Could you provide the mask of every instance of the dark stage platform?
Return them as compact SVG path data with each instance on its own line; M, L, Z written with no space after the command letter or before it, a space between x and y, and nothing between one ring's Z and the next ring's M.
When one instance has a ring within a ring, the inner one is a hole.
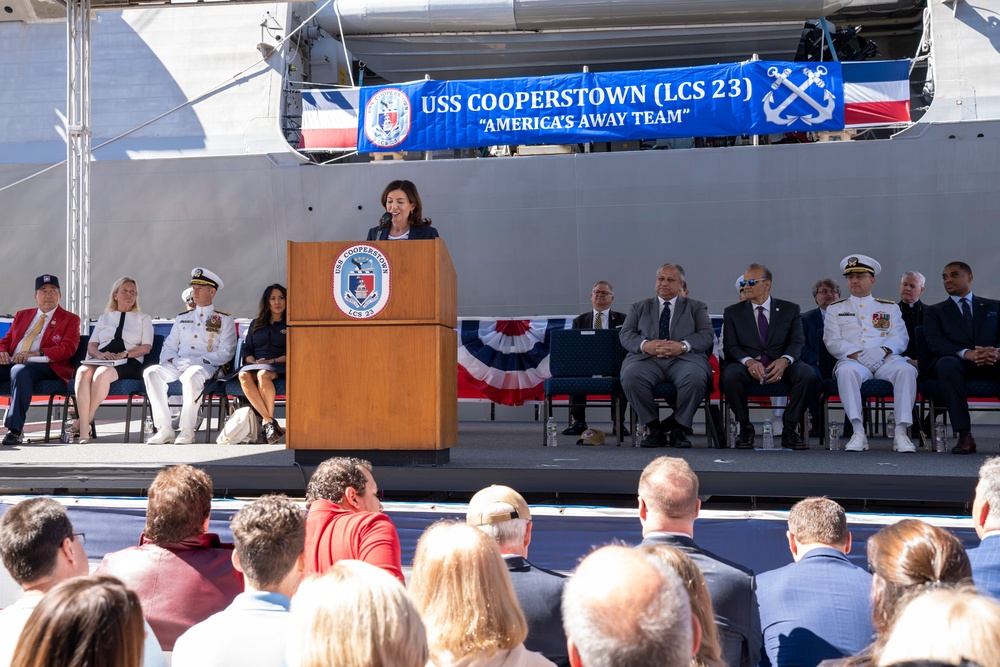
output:
M576 437L562 436L557 448L542 447L541 425L537 422L461 421L459 427L459 446L450 449L450 461L442 465L377 465L376 478L390 499L427 500L462 499L488 484L505 483L540 501L583 504L594 503L634 506L639 473L653 457L663 454L685 457L700 477L702 492L713 504L731 502L737 506L786 505L792 500L811 495L825 495L842 500L852 507L921 507L921 511L963 514L973 495L978 468L987 454L998 454L999 426L976 429L982 455L960 456L922 451L905 455L892 452L890 439L871 438L872 450L860 453L819 450L815 439L809 451L752 451L708 448L704 433L694 435L694 448L686 450L660 449L648 450L610 443L602 447L575 446ZM219 494L236 497L279 491L301 498L312 468L295 463L294 453L279 445L166 445L122 444L123 424L99 424L100 438L91 444L28 444L0 449L0 488L5 492L53 492L79 495L108 494L141 494L161 467L184 461L208 470Z

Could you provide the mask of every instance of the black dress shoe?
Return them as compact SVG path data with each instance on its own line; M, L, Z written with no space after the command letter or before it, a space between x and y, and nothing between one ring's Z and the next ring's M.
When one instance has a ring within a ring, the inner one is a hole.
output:
M795 428L785 424L781 439L781 447L794 450L806 450L808 447Z
M754 449L754 436L755 432L751 423L746 425L741 425L739 434L736 440L735 447L739 449Z
M976 443L973 436L967 433L963 433L959 438L956 446L951 449L951 454L964 455L972 454L976 453Z
M563 435L571 436L575 436L580 435L588 428L586 422L576 422L567 428L562 431Z
M22 436L21 432L14 430L8 430L7 434L4 437L1 444L4 446L13 446L18 445L22 443Z
M673 448L691 448L692 444L687 434L687 429L680 427L673 430L670 435L669 442L669 446Z
M641 441L639 446L645 448L660 448L668 446L668 440L665 434L661 431L657 429L649 429L649 430L645 437Z

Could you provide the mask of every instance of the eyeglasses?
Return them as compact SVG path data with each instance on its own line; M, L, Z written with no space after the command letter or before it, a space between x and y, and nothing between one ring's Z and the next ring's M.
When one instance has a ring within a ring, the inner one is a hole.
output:
M741 280L738 284L742 287L749 286L753 287L759 282L763 282L767 279L750 279L748 280Z
M596 295L603 296L611 296L613 293L609 291L597 290L593 290L592 293Z
M71 533L68 537L72 538L78 541L81 546L85 546L86 542L86 533Z
M828 288L822 288L817 291L817 294L830 294L835 295L840 293L836 290Z

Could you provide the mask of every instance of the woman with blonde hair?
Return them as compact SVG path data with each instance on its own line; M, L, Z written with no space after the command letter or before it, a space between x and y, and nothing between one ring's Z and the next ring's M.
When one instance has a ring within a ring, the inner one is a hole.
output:
M142 380L142 363L145 355L151 351L153 340L153 330L151 317L141 312L138 302L138 290L136 280L125 275L114 282L105 311L96 322L87 347L87 358L76 372L75 389L78 418L72 425L72 432L79 435L81 444L88 442L93 434L90 426L93 422L98 408L108 394L111 383L118 379Z
M507 569L495 540L481 531L464 523L445 521L435 523L424 532L417 545L410 581L410 592L427 628L431 660L436 667L546 667L554 664L540 654L529 651L522 645L527 633L527 623L518 603Z
M305 580L301 585L291 604L293 636L288 648L288 663L291 667L424 667L428 660L428 647L424 626L406 590L397 579L380 568L361 561L343 559L321 574Z
M711 603L711 598L701 571L690 557L678 549L667 544L649 544L639 547L640 551L650 554L674 570L682 582L690 600L692 613L697 617L702 629L701 642L697 653L692 660L691 667L726 667L721 655L721 645L715 618Z
M14 651L10 667L139 667L143 660L144 626L142 609L136 594L115 578L106 576L90 576L68 579L52 588L41 600L27 621Z
M970 586L956 589L933 588L911 599L897 615L896 620L885 641L878 663L879 667L888 666L907 661L935 660L948 665L959 665L964 661L973 661L981 666L1000 665L1000 601L979 594Z

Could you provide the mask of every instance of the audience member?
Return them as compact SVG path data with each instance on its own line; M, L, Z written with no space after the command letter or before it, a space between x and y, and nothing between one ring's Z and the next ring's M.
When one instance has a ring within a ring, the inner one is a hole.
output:
M0 556L7 571L24 592L24 596L0 612L0 667L10 665L15 646L28 619L44 597L60 582L88 574L89 566L84 547L84 534L75 532L64 507L49 497L35 497L20 502L8 509L0 519ZM147 667L160 667L166 663L154 633L147 627L143 664Z
M805 337L801 360L809 365L820 380L825 379L827 373L831 372L834 360L827 350L823 342L824 322L827 307L841 298L840 285L833 278L822 278L813 285L812 294L817 307L802 314L802 321ZM809 437L819 437L822 419L818 392L811 399L808 407L811 419Z
M253 665L261 667L283 667L291 620L288 610L302 575L305 532L305 512L285 496L265 496L241 508L232 519L231 524L235 545L232 560L234 567L244 575L245 591L237 596L229 607L190 628L177 639L172 657L172 667L223 667L227 665Z
M726 663L732 667L751 667L757 665L760 653L761 631L754 574L749 570L698 547L693 538L695 521L700 509L698 478L684 459L662 456L653 460L641 474L638 491L639 513L644 538L642 544L666 544L677 548L689 556L703 573L711 598Z
M104 576L71 578L55 586L41 599L25 625L11 661L12 667L138 667L143 663L144 625L142 608L136 594L115 578Z
M257 315L250 323L241 352L243 365L265 365L270 367L251 370L241 370L238 375L240 384L246 398L261 417L265 439L269 445L277 442L284 433L274 416L276 390L274 380L285 375L286 365L286 288L279 284L271 284L265 290L260 301Z
M966 382L972 380L987 380L1000 383L1000 325L1000 302L973 295L971 288L973 277L971 267L963 262L950 262L943 270L944 287L950 298L926 308L924 330L927 347L932 356L930 374L939 380L940 391L957 437L957 442L951 453L962 455L976 453L976 443L971 430Z
M701 637L701 629L683 585L676 573L654 556L621 546L606 546L593 552L582 561L567 583L563 601L563 614L571 666L577 667L689 667L697 654Z
M691 611L701 628L701 640L697 653L692 660L691 667L726 667L721 656L722 651L710 596L703 574L691 558L677 548L664 544L649 544L638 549L652 555L674 570L680 579L690 600Z
M370 462L355 458L334 457L326 460L317 467L308 484L306 498L308 513L306 521L305 560L305 575L323 572L339 560L348 559L361 560L382 568L405 584L402 572L400 543L396 529L390 518L382 512L382 505Z
M190 283L196 308L178 315L163 345L159 364L146 367L143 374L153 417L157 432L146 441L151 444L193 444L198 423L198 408L205 383L215 375L217 369L232 360L237 340L234 318L228 313L216 309L213 302L216 292L223 287L222 279L208 269L199 267L192 270ZM181 382L183 398L179 424L180 432L176 437L172 426L167 392L169 383L177 380Z
M1000 457L993 457L983 462L979 469L979 481L976 488L972 509L972 517L975 529L981 541L979 546L968 551L974 583L979 592L1000 599Z
M799 306L791 302L775 299L770 296L772 277L771 270L761 264L751 264L744 272L741 282L743 300L726 308L724 312L724 346L726 363L722 371L720 385L741 429L735 447L752 449L754 445L754 428L749 418L748 401L748 386L753 383L767 384L783 382L790 387L790 400L784 412L781 440L782 447L799 450L808 448L798 427L801 422L809 400L816 391L818 379L806 363L797 363L802 353L804 336Z
M193 288L188 287L181 293L182 301L185 305L187 311L194 310L197 306L194 300L193 292Z
M923 325L924 315L924 305L920 298L925 290L925 277L917 271L907 271L902 276L899 288L900 300L897 305L900 309L909 339L907 347L903 354L908 358L908 362L917 367L916 328Z
M213 489L211 480L206 473L186 464L168 467L160 472L149 487L145 529L137 546L106 554L96 573L115 576L137 593L145 611L146 617L164 651L171 651L178 637L190 627L227 607L243 589L243 577L233 568L232 545L222 543L216 534L208 533Z
M85 362L77 369L75 383L76 400L79 418L71 425L73 433L80 436L80 444L88 443L92 434L90 425L94 421L98 408L108 395L111 383L119 379L142 380L142 359L151 351L153 340L152 317L141 312L138 302L138 290L136 280L126 276L115 281L104 313L98 318L88 342L87 351L88 360L108 362L119 360L125 361L117 366L107 366Z
M291 667L421 667L434 664L428 661L429 653L425 628L412 600L401 583L381 568L357 560L340 560L320 575L305 579L291 605L292 626L289 639L287 664Z
M843 407L854 431L845 448L846 452L868 450L868 441L864 431L860 387L864 381L874 378L892 383L894 412L896 424L893 451L913 453L916 449L907 432L912 420L912 409L915 403L917 372L902 355L908 343L908 336L898 306L893 302L872 297L871 289L882 266L870 257L858 254L846 257L840 262L852 296L829 306L824 327L824 342L830 353L838 360L834 370Z
M713 331L706 304L680 295L685 278L683 270L678 264L663 264L656 273L656 296L633 304L620 332L621 343L628 353L622 364L621 379L624 393L648 431L639 445L643 447L671 447L689 448L691 443L688 437L695 414L711 381L711 371L707 356L713 346ZM653 387L659 382L673 382L677 388L676 411L664 424L660 422L653 395Z
M915 519L904 519L880 530L868 540L867 549L869 568L873 575L872 588L873 625L876 633L875 641L861 652L852 657L824 662L822 666L867 667L879 664L882 649L897 615L909 598L930 588L953 587L972 583L971 565L960 541L948 531Z
M852 542L844 510L837 502L826 498L812 497L796 503L789 512L787 538L794 563L758 575L757 580L763 643L762 667L814 667L823 660L853 655L867 646L873 638L871 592L872 575L848 561Z
M569 665L561 614L561 599L566 579L563 575L537 567L527 560L528 550L532 537L533 524L529 508L523 497L508 486L494 485L479 491L470 499L466 520L469 525L476 527L496 540L511 579L517 598L528 624L528 635L524 642L526 649L541 653L559 666Z
M592 310L582 314L573 319L572 324L573 329L616 329L622 326L625 320L625 314L610 309L614 299L613 287L609 282L601 280L594 284L590 294L590 300L592 304ZM563 435L580 435L587 429L586 414L586 395L571 395L570 400L570 412L571 422L570 426L562 431ZM612 412L612 423L617 427L615 416ZM627 430L623 430L622 436L630 435Z
M528 651L523 644L529 630L495 540L472 526L456 522L437 522L427 529L418 542L412 568L410 589L415 605L425 624L431 660L436 667L544 667L554 664L539 653Z
M63 309L59 304L61 294L58 277L47 274L36 278L34 297L37 307L17 312L7 332L0 341L0 383L10 382L11 394L4 421L7 432L0 445L11 446L22 443L24 425L31 402L35 383L45 380L71 381L74 371L70 361L79 346L81 324L78 316Z
M899 614L885 642L878 663L879 667L894 665L910 660L937 660L946 665L967 665L970 660L983 667L1000 665L1000 601L977 594L970 588L955 589L931 589L910 600Z

